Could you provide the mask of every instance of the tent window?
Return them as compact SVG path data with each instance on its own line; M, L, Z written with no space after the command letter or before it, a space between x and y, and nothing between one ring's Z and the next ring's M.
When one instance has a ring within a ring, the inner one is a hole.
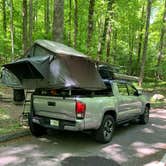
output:
M52 53L44 48L41 47L37 45L35 47L33 56L43 56L52 55Z

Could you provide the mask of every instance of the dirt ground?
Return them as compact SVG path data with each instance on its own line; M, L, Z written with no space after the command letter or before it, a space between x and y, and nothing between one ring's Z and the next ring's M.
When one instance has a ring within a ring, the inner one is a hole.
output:
M20 105L16 105L13 101L13 90L10 88L5 87L1 86L0 87L0 127L0 134L3 135L8 134L12 132L16 132L16 131L24 129L22 128L24 127L20 125L20 115L22 115L23 108L23 104Z
M17 105L13 102L13 91L12 89L7 87L2 87L1 85L0 90L0 109L2 109L6 111L7 111L7 112L11 118L19 120L18 119L18 118L22 112L23 108L23 104Z

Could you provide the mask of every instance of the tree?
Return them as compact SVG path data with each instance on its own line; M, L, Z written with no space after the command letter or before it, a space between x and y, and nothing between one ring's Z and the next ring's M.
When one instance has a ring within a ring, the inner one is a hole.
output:
M146 24L145 34L144 41L143 50L142 59L142 63L140 73L139 85L141 88L142 84L144 77L144 70L145 66L146 58L148 43L149 28L150 22L151 8L152 4L152 0L148 0L147 5L147 9Z
M50 19L49 15L50 11L50 7L49 3L50 5L50 0L45 0L45 14L44 18L45 26L45 32L48 36L48 34L50 30Z
M90 57L95 60L98 59L104 62L112 63L118 66L124 66L123 70L126 74L126 69L128 69L128 73L132 75L140 75L141 69L143 72L143 78L147 76L154 79L154 73L157 78L166 79L166 62L165 60L166 42L165 38L166 34L164 29L165 25L163 18L163 12L165 0L156 0L153 4L153 11L151 14L152 18L150 24L150 32L147 41L148 46L146 46L145 33L146 29L147 14L146 9L148 0L134 0L136 1L128 0L90 0L86 1L80 0L45 0L41 1L35 0L21 0L23 1L13 0L12 9L11 13L11 0L1 0L1 11L0 16L1 20L0 25L0 64L8 63L11 59L11 53L12 55L12 59L21 57L20 54L23 49L24 53L26 49L34 40L41 39L48 39L52 38L53 40L63 42L71 46L76 47L76 49L84 53L88 53ZM145 57L145 62L142 61Z
M95 0L90 0L89 3L89 8L88 21L87 36L87 51L89 52L91 42L92 38L93 28L94 21L93 20L94 8L95 4Z
M111 27L110 22L110 20L111 16L110 18L112 10L112 6L114 2L114 0L108 0L106 16L105 17L104 28L101 41L100 47L98 51L98 53L100 57L99 59L101 59L101 55L105 46L105 43L107 34L107 32L110 37L110 34L108 33L112 32L110 30L110 25ZM108 46L108 43L107 44Z
M11 51L12 57L11 58L13 62L15 58L14 57L14 33L13 20L13 0L10 0L10 26L11 40Z
M6 38L7 29L6 16L6 2L7 1L3 0L3 28L4 34L4 38Z
M33 0L29 0L29 45L31 46L32 45L32 41L33 29Z
M78 2L79 1L75 0L75 2L74 6L75 4L74 9L74 46L76 49L77 45L77 41L78 27Z
M163 55L164 40L164 38L166 31L166 0L165 1L164 10L163 15L162 24L160 36L159 49L158 57L157 64L157 79L161 79L161 75L160 71L159 67L160 69L160 65Z
M68 36L68 43L70 47L71 45L71 38L72 24L72 0L69 0L69 22L68 27L69 25Z
M27 49L27 0L23 0L23 9L22 7L23 12L22 10L23 16L23 39L22 37L23 41L23 43L22 41L23 45L23 47L24 55Z
M64 32L64 0L54 0L54 8L53 23L53 40L58 42L62 42L63 44Z
M144 26L145 22L144 19L145 11L145 7L143 3L142 11L141 12L141 16L140 20L141 20L140 28L138 36L139 36L138 39L138 46L137 61L137 70L136 68L137 72L136 70L137 74L139 74L137 73L141 70L139 70L140 64L141 53L142 47L143 33Z
M129 32L130 30L129 37L129 61L128 65L129 63L128 68L128 74L131 75L132 75L132 70L133 56L134 44L135 36L134 32L133 27L132 28L130 24L129 27Z
M114 0L111 1L113 2L108 5L110 5L109 12L109 16L107 29L106 38L106 62L109 63L110 55L110 49L111 45L110 47L111 40L112 26L113 12L113 6Z

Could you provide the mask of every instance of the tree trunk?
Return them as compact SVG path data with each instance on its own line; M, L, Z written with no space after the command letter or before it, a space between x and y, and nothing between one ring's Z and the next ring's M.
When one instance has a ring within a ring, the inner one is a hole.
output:
M130 29L131 35L130 33L131 36L129 38L130 42L129 40L129 63L128 67L129 65L128 70L128 74L131 75L132 75L132 70L133 56L134 42L135 37L134 33L132 29Z
M37 22L38 18L38 5L39 1L37 0L32 0L32 4L33 16L32 14L33 20L33 31L35 28L35 26Z
M77 45L77 41L78 27L78 2L79 1L75 0L74 13L74 47L75 49Z
M113 62L115 65L116 59L116 55L117 45L117 41L118 33L116 28L113 32L113 41L114 39L113 46Z
M164 11L163 15L163 19L162 23L161 32L159 46L159 50L157 64L157 74L156 72L157 76L157 79L162 79L161 76L162 78L160 71L159 66L160 68L160 64L163 56L163 50L164 42L164 38L166 30L166 0L165 0Z
M107 56L106 62L108 63L110 60L110 49L111 45L110 47L111 41L112 27L113 12L113 6L114 0L111 0L109 6L108 13L109 11L108 15L109 13L108 19L106 37L106 44L107 42L106 47L106 58Z
M110 50L111 36L112 29L111 24L111 20L110 20L107 31L107 40L106 51L106 55L107 59L106 57L106 62L109 63L110 57Z
M6 44L7 30L7 26L6 13L6 1L4 0L2 2L3 7L2 5L3 15L3 34L4 38L3 43L4 41L3 47L3 51L5 54L6 50ZM5 56L6 62L7 64L7 56Z
M95 0L90 0L89 4L89 8L88 21L87 36L87 52L89 52L90 47L92 38L93 30L93 23L94 25L93 18L95 4Z
M6 38L7 29L6 22L6 0L3 0L3 28L4 34L4 38Z
M141 17L141 21L142 20L139 33L138 42L138 52L137 56L138 54L137 59L137 70L136 68L137 72L136 70L137 74L138 75L139 75L140 67L140 60L141 56L142 44L143 36L144 22L145 8L143 3L142 12Z
M144 69L146 60L146 56L148 44L149 27L150 21L151 8L152 4L152 0L148 0L147 6L147 10L146 23L145 35L144 39L143 52L142 57L142 61L140 73L139 85L141 88L142 84L144 77Z
M64 30L64 0L54 0L54 9L53 24L53 40L58 42L62 42L63 44Z
M108 30L110 27L108 27L111 15L112 7L112 6L114 2L114 0L108 0L107 11L105 19L104 28L101 41L100 49L98 51L99 56L101 56L102 53L105 46L105 44L107 32L111 32ZM101 60L101 57L100 58Z
M32 44L32 40L33 26L33 0L29 0L29 43L30 47Z
M45 31L46 35L48 35L50 30L50 20L49 16L50 10L50 5L49 7L50 0L45 0L45 20L44 18L45 26Z
M14 33L13 20L13 0L10 0L10 25L11 39L11 51L12 55L11 58L13 62L14 60Z
M71 26L72 14L71 16L72 10L72 0L69 0L69 25L68 38L68 43L70 47L71 45L71 28L72 30Z
M22 44L23 42L23 47L24 55L27 49L27 0L23 0L23 10L22 8L23 12L22 10L23 16L23 41Z

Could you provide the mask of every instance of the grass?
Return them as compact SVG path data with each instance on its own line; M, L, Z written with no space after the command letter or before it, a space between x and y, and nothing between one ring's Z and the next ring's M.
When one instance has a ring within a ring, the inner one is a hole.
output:
M166 107L166 102L164 101L158 101L154 102L151 102L151 107L154 108L162 108Z
M162 95L163 91L166 96L166 82L164 81L160 81L156 82L144 82L143 85L143 89L147 91L159 91Z
M165 98L165 100L155 100L157 101L152 100L152 97L151 100L151 104L152 108L164 108L166 105L166 81L158 81L156 82L145 82L143 83L143 87L144 91L149 92L155 94L160 94L164 96Z

